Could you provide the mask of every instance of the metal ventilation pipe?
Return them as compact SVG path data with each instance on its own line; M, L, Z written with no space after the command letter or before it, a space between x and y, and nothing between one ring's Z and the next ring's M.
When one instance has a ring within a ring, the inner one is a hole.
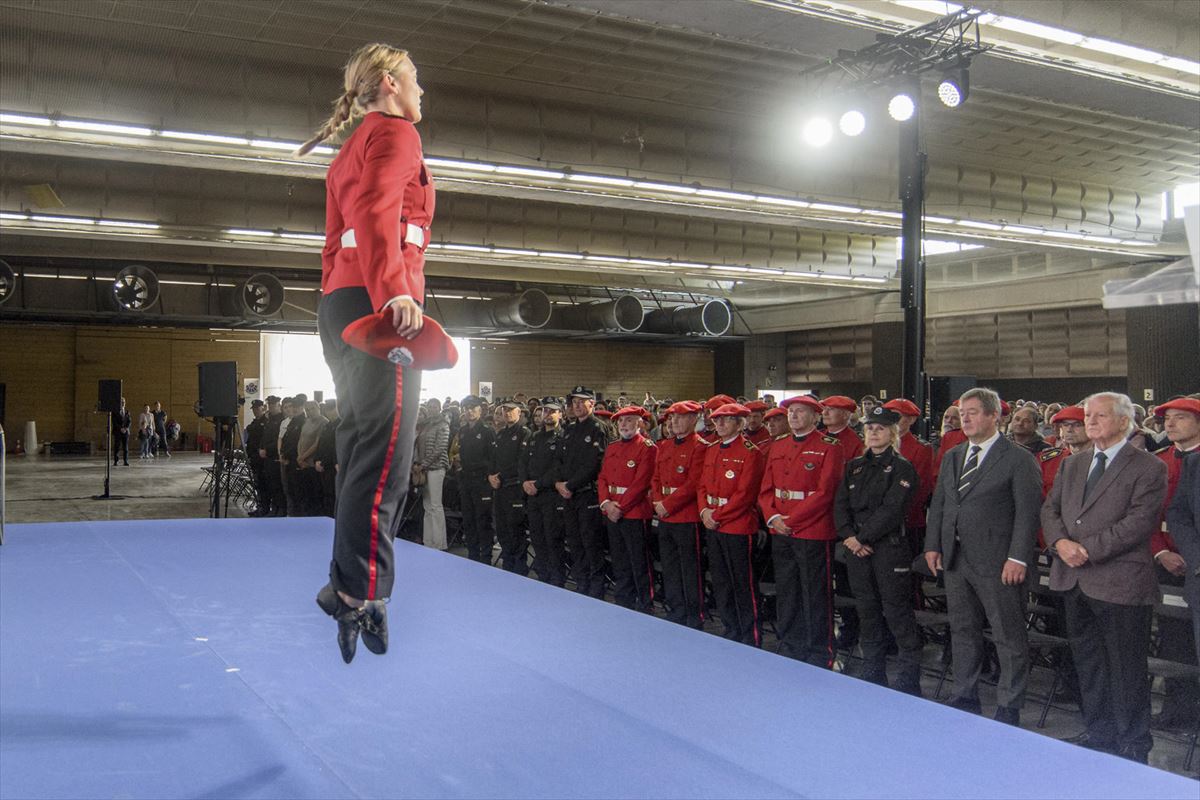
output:
M144 312L157 302L159 295L159 280L156 274L146 266L134 264L123 268L115 277L110 289L108 298L112 307L119 311Z
M264 318L273 316L279 313L284 301L284 287L276 277L267 273L258 273L237 284L232 290L224 294L223 301L225 314L247 318Z
M651 310L646 316L643 332L684 335L693 334L712 336L722 336L728 332L732 324L732 314L728 304L720 300L710 300L700 305Z
M16 279L15 270L6 262L0 259L0 305L2 305L15 294L16 288Z
M604 331L627 333L637 331L642 325L645 314L643 307L636 297L630 294L624 294L611 301L595 303L582 303L555 310L553 327L571 330Z
M481 304L478 311L491 325L500 328L526 328L539 329L545 327L551 318L552 304L549 298L543 291L536 289L528 289L517 295L495 298Z

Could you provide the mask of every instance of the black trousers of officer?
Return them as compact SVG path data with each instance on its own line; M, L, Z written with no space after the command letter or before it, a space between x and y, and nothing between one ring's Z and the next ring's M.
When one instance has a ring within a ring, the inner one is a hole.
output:
M526 511L530 538L534 554L533 568L539 580L560 587L564 586L565 578L563 517L565 500L554 490L540 490L536 496L526 496Z
M778 653L816 666L830 668L834 660L833 608L831 576L832 542L795 538L772 533L772 554L776 581Z
M654 524L657 531L663 580L664 602L667 620L702 630L705 613L704 604L704 580L701 562L701 526L697 523L672 523L659 520Z
M459 486L463 531L470 559L491 565L494 539L493 516L493 493L485 475L468 475L464 473L460 476Z
M848 552L846 564L850 587L855 597L861 625L861 644L864 662L861 678L887 687L886 660L890 632L899 650L900 674L896 688L914 694L919 693L923 637L916 622L912 599L911 564L911 550L904 534L899 533L873 543L874 554L862 558Z
M277 517L286 516L287 501L282 478L282 466L277 459L266 459L263 463L263 471L269 497L270 516Z
M1158 643L1156 654L1159 658L1193 665L1197 663L1197 653L1192 626L1191 615L1176 617L1161 613L1157 615ZM1197 717L1200 713L1200 684L1195 677L1164 679L1164 698L1162 718L1189 731L1194 728ZM1158 564L1156 570L1160 585L1184 586L1185 580L1170 573ZM1195 568L1189 564L1188 570Z
M603 599L605 592L605 582L604 533L596 488L587 488L576 492L564 504L564 514L566 541L571 553L572 566L571 573L576 583L576 592Z
M393 542L407 500L421 379L420 371L405 369L344 344L340 334L349 323L375 312L365 288L343 288L321 297L318 321L324 356L334 379L341 421L335 437L339 467L335 489L338 499L330 577L333 587L355 598L373 600L390 598L394 582Z
M497 537L501 546L501 556L503 569L523 576L528 574L528 539L526 529L525 495L519 483L511 486L502 486L494 492L497 530Z
M724 638L755 646L761 646L761 635L758 592L754 582L751 565L754 536L707 530L707 543L710 569L716 606L724 627Z
M128 432L122 433L115 431L112 434L112 452L114 465L118 465L118 456L121 456L125 464L128 465L128 456L129 436Z
M252 455L247 454L248 467L254 484L255 490L258 516L265 516L269 511L269 493L264 472L264 460L256 454Z
M1087 731L1095 741L1133 750L1144 756L1152 747L1151 725L1150 684L1147 672L1153 605L1128 606L1110 603L1089 597L1076 587L1065 594L1065 610L1071 648L1078 672L1082 702L1081 707Z
M852 649L859 639L860 621L856 606L845 606L838 608L835 603L835 609L841 621L835 643L839 643L845 648ZM854 596L847 571L846 563L835 557L831 564L833 586L835 596L853 600Z
M615 522L605 519L609 538L610 554L614 578L614 599L620 606L644 612L652 612L653 600L653 586L652 565L648 557L646 535L646 520L622 518Z
M324 468L320 475L321 497L321 515L328 517L336 517L336 470L332 468Z
M281 465L282 479L285 495L286 515L290 517L302 516L301 501L301 480L298 475L299 469L294 459Z

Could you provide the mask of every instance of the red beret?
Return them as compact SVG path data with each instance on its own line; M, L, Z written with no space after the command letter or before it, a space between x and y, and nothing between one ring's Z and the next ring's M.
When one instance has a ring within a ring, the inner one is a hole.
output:
M666 412L668 414L698 414L701 410L702 406L694 401L687 400L676 402L669 406Z
M750 411L743 405L736 403L726 403L712 412L711 417L745 417L749 415Z
M595 416L605 419L608 419L615 415L611 412L605 409L597 409L593 412Z
M1165 411L1173 409L1187 411L1200 416L1200 400L1185 397L1168 401L1156 407L1155 412L1155 417L1161 417L1165 416Z
M745 404L745 407L751 412L764 412L768 410L768 406L764 401L758 400L753 400Z
M767 420L778 417L786 417L786 410L781 407L776 407L767 411L764 415L764 419Z
M902 415L907 416L919 417L921 413L917 406L911 400L901 398L889 401L883 404L883 408L894 411Z
M458 361L458 352L451 339L434 319L425 315L423 327L416 336L410 339L397 334L392 321L392 313L389 308L383 311L360 318L349 324L342 332L342 338L348 344L375 357L392 362L402 367L420 370L434 370L452 368Z
M622 417L633 416L641 417L645 416L644 409L638 406L629 405L631 406L626 406L611 414L611 419L617 419Z
M822 409L821 402L811 395L799 395L794 397L786 398L780 403L780 407L786 409L793 405L802 404L819 413Z
M1007 402L1001 400L1000 404L1001 408L1001 416L1007 416L1011 413L1011 408Z
M1051 424L1055 424L1066 421L1073 421L1084 422L1084 409L1078 406L1067 406L1057 413L1051 419Z
M838 395L833 395L821 401L822 406L829 408L853 411L858 407L854 400L846 396Z
M710 411L714 411L722 406L735 403L734 398L724 394L719 394L712 397L704 404L703 409Z

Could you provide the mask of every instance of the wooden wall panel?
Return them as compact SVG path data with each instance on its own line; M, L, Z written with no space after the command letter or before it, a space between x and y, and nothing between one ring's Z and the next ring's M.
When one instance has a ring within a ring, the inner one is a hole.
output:
M7 324L0 326L0 382L6 383L6 445L11 452L19 439L29 449L24 439L25 421L36 420L38 438L43 441L71 439L73 435L75 400L75 334L73 328Z

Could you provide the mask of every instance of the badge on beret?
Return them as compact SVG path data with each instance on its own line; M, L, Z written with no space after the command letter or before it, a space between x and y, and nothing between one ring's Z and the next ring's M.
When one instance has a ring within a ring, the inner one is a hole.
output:
M590 435L584 437L584 439L585 443L589 443L591 442L591 438Z
M804 466L806 470L811 470L815 469L815 464L810 462L806 462L805 461Z
M730 479L734 478L736 473L732 470L727 470L725 474L725 478Z
M680 474L684 473L685 469L686 468L682 465L678 465L676 469L677 473L681 473Z
M892 465L887 465L883 470L884 473L889 473L892 471L893 467Z
M512 441L516 441L518 437L515 435L514 434L511 438Z
M627 462L626 466L630 468L632 468L636 466L636 462L632 459L628 461Z

